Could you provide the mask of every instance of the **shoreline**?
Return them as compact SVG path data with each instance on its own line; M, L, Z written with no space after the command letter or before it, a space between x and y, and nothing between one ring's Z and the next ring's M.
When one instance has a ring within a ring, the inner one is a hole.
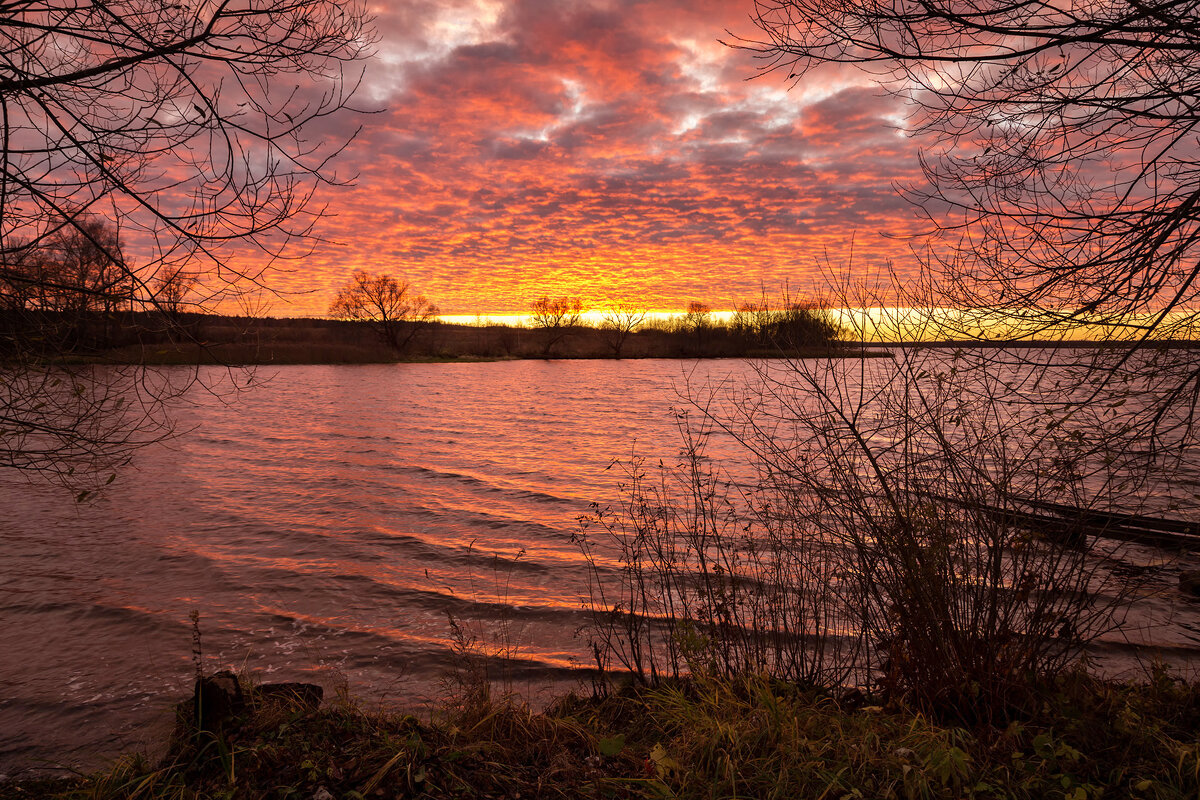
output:
M270 346L249 348L218 345L196 345L187 349L144 351L138 356L131 353L103 354L60 361L60 365L168 366L200 366L204 365L237 366L360 365L401 364L453 364L534 361L632 361L655 360L784 360L850 358L892 358L895 354L881 349L822 348L791 352L777 351L756 351L742 355L711 354L677 355L646 353L619 357L601 354L549 355L483 355L468 353L459 355L387 356L371 357L352 352L340 356L312 357L285 347L275 348Z
M322 704L304 684L250 685L242 680L238 705L197 724L195 698L177 704L178 724L162 759L127 753L102 772L72 776L8 776L0 780L0 800L149 797L237 798L512 797L753 797L1010 798L1185 797L1200 791L1200 743L1195 740L1200 688L1157 670L1138 683L1099 680L1076 668L1043 685L1024 711L1015 709L1005 719L972 723L935 715L856 691L830 692L755 676L699 676L648 687L630 687L587 698L572 693L537 713L518 697L498 693L468 664L456 676L456 690L423 719L398 710L365 708L344 693Z

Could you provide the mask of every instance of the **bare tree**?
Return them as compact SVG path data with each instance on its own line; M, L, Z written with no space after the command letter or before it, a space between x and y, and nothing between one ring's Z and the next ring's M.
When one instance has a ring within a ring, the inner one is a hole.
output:
M693 333L697 333L709 327L711 323L711 306L699 301L690 301L684 314L679 321L683 330Z
M18 240L7 256L2 289L5 307L78 314L91 311L111 312L119 308L127 308L133 303L133 279L116 228L106 221L84 215L65 222L60 229L37 246Z
M24 246L16 240L9 249L0 256L0 308L10 314L31 309L49 307L53 284L51 263L41 249Z
M188 306L187 300L198 284L199 276L184 269L162 269L154 278L150 286L154 301L163 313L171 318L177 318Z
M645 308L628 302L611 302L602 312L602 328L607 334L607 343L613 349L615 357L619 359L625 344L630 334L637 330L644 322L648 313Z
M128 309L134 298L134 276L124 256L118 232L114 226L101 219L83 217L73 219L45 244L45 257L54 273L43 280L51 302L48 309L72 313L93 311L110 313L118 309Z
M1039 351L1019 348L972 349L959 369L1023 367L1024 377L1005 390L1010 398L1061 420L1091 405L1110 409L1089 435L1103 449L1115 438L1140 440L1134 450L1163 465L1195 444L1196 398L1200 396L1200 351L1193 347L1158 347L1165 340L1189 344L1197 339L1197 305L1200 301L1200 156L1194 136L1200 113L1194 98L1200 82L1200 43L1195 4L1130 0L1093 4L1003 4L980 0L934 0L914 6L879 0L758 0L754 18L764 37L735 44L757 51L766 68L797 80L824 64L858 64L909 106L909 133L922 143L926 184L906 189L929 223L929 235L914 252L924 268L919 281L893 287L884 305L953 311L926 314L913 330L895 330L901 338L1033 340L1107 340L1108 347L1059 349L1051 375Z
M530 324L544 331L544 339L543 356L549 356L554 346L565 338L574 327L578 325L584 309L582 299L578 297L562 296L552 299L545 295L531 303Z
M409 283L385 274L374 274L356 269L351 279L337 294L329 308L329 316L339 319L374 323L384 342L398 352L403 352L417 333L427 328L440 312L437 307L423 296L413 292Z
M338 180L328 166L348 140L327 136L326 119L346 108L357 79L347 79L346 65L364 56L372 43L362 6L333 0L265 0L253 3L162 3L155 0L84 0L72 3L9 3L0 17L0 271L5 307L42 308L66 295L113 310L137 298L153 307L159 300L148 283L156 273L206 274L204 301L213 306L261 283L277 258L302 255L321 209L310 202L317 187ZM49 366L39 338L39 322L10 314L4 318L0 411L0 464L48 472L74 483L82 461L95 468L122 462L142 436L131 433L128 414L111 414L108 401L161 411L164 395L128 370L68 369L61 363ZM67 403L55 395L63 390L77 399ZM54 408L53 416L31 410Z
M1065 327L1109 328L1115 335L1149 336L1171 326L1172 310L1192 308L1197 298L1197 151L1193 133L1200 115L1194 96L1200 81L1200 38L1193 3L1129 0L1086 5L1041 3L1011 5L983 0L933 0L913 7L882 0L848 4L839 0L757 0L755 20L766 38L742 44L758 51L769 70L785 71L791 80L824 63L858 63L910 105L912 134L925 143L923 164L930 186L913 190L915 200L929 213L936 238L925 260L957 305L985 308L1026 332L1055 335Z

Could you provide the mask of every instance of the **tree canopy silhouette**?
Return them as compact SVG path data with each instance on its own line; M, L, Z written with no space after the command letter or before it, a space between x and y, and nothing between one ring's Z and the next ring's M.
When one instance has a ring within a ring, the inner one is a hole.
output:
M638 329L645 321L649 312L645 307L635 303L624 301L611 301L602 309L601 328L607 334L606 339L616 358L620 358L624 346L630 335Z
M918 4L885 0L756 0L754 18L763 36L733 44L756 51L766 69L796 80L832 65L858 65L909 106L908 133L920 140L926 184L904 189L929 222L928 237L912 250L923 268L921 279L880 304L955 308L959 312L923 320L921 334L935 338L1106 339L1139 344L1161 339L1195 339L1195 307L1200 298L1200 151L1195 134L1200 118L1200 33L1195 2L1120 0L1103 3L1005 3L992 0L930 0ZM1200 388L1200 360L1192 352L1123 348L1075 353L1077 402L1118 399L1132 390L1143 399L1123 410L1123 426L1161 446L1180 447L1194 424L1194 395ZM1023 356L1011 350L986 353L987 360L1021 362ZM1044 403L1065 395L1048 385ZM1038 387L1030 383L1024 399L1038 396Z
M530 303L530 326L543 330L543 356L549 356L555 344L564 339L574 327L579 324L584 310L582 299L576 296L562 296L554 298L544 295Z
M403 352L416 334L429 324L440 313L438 308L425 297L412 291L409 283L386 274L374 274L361 270L355 270L351 279L336 295L329 308L329 316L338 319L374 323L385 343L398 352Z
M131 370L74 368L48 363L36 333L47 312L62 310L30 298L73 298L95 310L176 305L171 282L153 280L156 275L203 275L197 303L213 305L257 288L277 258L302 255L323 209L311 202L318 187L339 180L329 166L349 138L329 135L328 117L346 109L358 78L346 68L366 54L372 43L364 8L335 0L257 0L253 3L163 3L152 0L83 0L72 3L7 3L0 17L0 306L4 307L0 401L0 463L26 470L44 470L68 480L85 461L95 468L121 462L132 447L130 419L110 406L162 407L160 390L137 401L128 394L147 387ZM34 304L41 317L19 316Z

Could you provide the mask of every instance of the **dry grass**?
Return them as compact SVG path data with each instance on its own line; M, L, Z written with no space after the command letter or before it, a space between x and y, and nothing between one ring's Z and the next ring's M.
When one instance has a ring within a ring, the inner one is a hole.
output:
M1200 746L1194 733L1200 720L1200 689L1157 672L1150 683L1139 686L1102 683L1075 671L1058 679L1039 713L1001 728L948 726L901 705L873 705L871 698L834 699L824 692L758 677L663 682L658 688L627 689L602 699L567 698L540 715L510 698L498 700L482 691L451 704L432 722L340 702L318 711L279 708L248 719L225 739L169 764L155 765L135 756L121 760L105 773L70 780L0 784L1 800L67 800L332 798L355 800L370 798L881 798L894 800L988 798L1087 800L1091 798L1195 798L1200 791Z

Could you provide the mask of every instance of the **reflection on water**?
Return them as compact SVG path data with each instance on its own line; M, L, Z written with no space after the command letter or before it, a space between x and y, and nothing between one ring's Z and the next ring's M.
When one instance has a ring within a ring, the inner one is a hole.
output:
M194 430L167 445L144 451L99 500L77 507L63 493L15 481L0 484L0 631L0 770L41 758L72 760L113 753L145 734L147 724L167 725L164 705L186 692L192 668L189 610L199 610L203 649L209 668L231 664L329 684L344 678L361 694L408 702L433 693L451 659L449 614L487 638L499 615L496 601L507 602L529 682L542 683L581 657L579 597L585 578L570 535L591 502L614 497L616 476L605 467L632 451L670 458L679 448L670 408L692 369L719 378L746 368L738 362L625 361L281 368L264 388L245 393L230 404L199 391L178 418Z
M91 763L153 738L171 723L167 705L187 692L193 665L189 611L198 609L206 668L247 667L280 679L316 680L333 689L343 679L361 696L411 704L431 695L454 658L449 615L483 638L505 638L518 649L517 689L567 678L570 667L587 665L586 647L574 634L584 619L579 602L587 576L570 536L590 503L615 500L619 470L606 470L612 460L638 454L671 461L681 446L670 407L679 403L675 387L746 378L750 368L736 361L534 361L476 364L282 367L266 387L244 394L231 404L198 391L179 419L194 430L167 445L145 450L98 501L78 507L60 492L18 482L0 483L0 681L0 772L39 762ZM1156 644L1191 650L1200 639L1192 607L1169 627L1148 634ZM1147 550L1141 560L1152 565L1162 557Z

